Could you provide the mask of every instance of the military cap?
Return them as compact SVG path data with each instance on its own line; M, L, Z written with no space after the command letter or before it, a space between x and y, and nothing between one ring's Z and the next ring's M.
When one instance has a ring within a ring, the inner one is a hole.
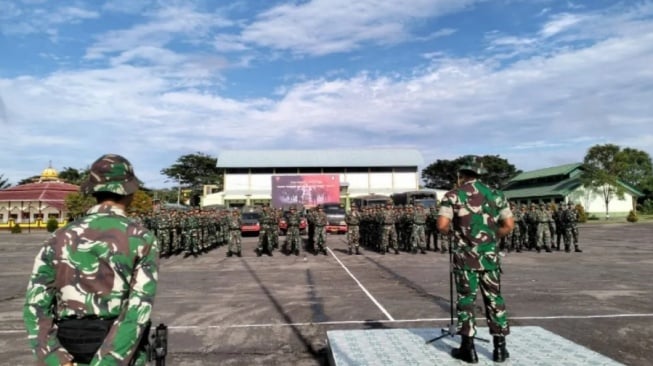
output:
M480 157L471 155L466 157L465 158L465 162L460 166L459 171L466 171L471 172L478 175L486 174L487 170L484 166L482 161Z
M105 154L96 160L91 166L88 178L81 186L81 191L86 194L90 195L97 192L108 192L120 195L129 195L135 193L138 189L141 182L137 178L134 173L132 164L125 158L116 154Z

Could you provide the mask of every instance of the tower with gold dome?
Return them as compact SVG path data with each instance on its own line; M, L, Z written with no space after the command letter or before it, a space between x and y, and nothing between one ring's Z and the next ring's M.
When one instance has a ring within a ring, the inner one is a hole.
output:
M52 166L51 162L50 162L48 167L42 171L41 175L38 181L38 182L59 181L60 181L58 174L58 173Z
M24 229L45 228L45 224L50 217L58 220L60 224L64 223L67 217L65 202L66 196L71 193L79 192L79 186L67 183L60 179L57 170L53 168L51 163L43 170L40 176L36 176L30 183L22 184L2 190L0 190L0 228L8 228L19 223Z

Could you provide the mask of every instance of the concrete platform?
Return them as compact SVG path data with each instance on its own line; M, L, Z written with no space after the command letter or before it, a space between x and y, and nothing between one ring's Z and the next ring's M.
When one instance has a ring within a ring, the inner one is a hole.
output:
M408 329L333 330L327 332L330 361L332 366L429 365L466 365L466 363L451 358L450 349L459 347L460 337L445 337L429 344L425 342L441 334L441 328L414 328ZM578 365L609 366L622 364L539 327L533 326L511 327L511 334L507 339L510 358L504 365L557 365L574 366ZM499 365L492 361L492 344L476 340L475 344L479 359L478 365ZM480 328L477 336L491 341L488 328Z

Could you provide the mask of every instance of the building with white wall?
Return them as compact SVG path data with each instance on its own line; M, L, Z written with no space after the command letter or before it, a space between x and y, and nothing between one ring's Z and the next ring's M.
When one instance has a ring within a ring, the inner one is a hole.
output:
M419 189L420 175L418 167L424 164L422 155L416 150L410 149L339 149L335 150L234 150L221 152L218 157L218 168L224 171L224 186L221 192L206 194L202 200L202 207L218 205L234 206L265 204L271 201L272 175L335 174L340 175L341 193L341 201L344 205L349 198L373 194L385 195Z
M600 217L604 216L606 212L606 205L603 190L590 189L582 185L580 179L583 169L583 163L573 163L564 165L531 171L522 173L511 179L502 191L509 200L520 203L550 203L571 202L582 205L587 213L596 215ZM623 192L623 196L619 197L616 193L611 193L607 209L610 215L617 216L625 216L632 210L636 210L636 201L643 193L621 181L619 187ZM608 187L613 192L617 190L613 187Z

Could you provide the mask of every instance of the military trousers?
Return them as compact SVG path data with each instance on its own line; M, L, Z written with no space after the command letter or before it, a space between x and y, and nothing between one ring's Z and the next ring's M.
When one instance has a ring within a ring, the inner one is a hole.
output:
M240 253L242 249L241 246L241 233L240 229L231 229L229 232L229 240L228 251L232 253Z
M397 249L397 234L394 225L383 225L382 229L381 246L381 251L387 251L389 247L396 250Z
M348 246L350 250L353 250L359 247L360 236L359 227L360 226L354 225L349 225L347 231L347 238Z
M457 327L458 334L471 337L475 336L477 331L474 307L479 288L480 288L485 310L487 324L491 335L509 335L509 326L506 313L504 299L501 294L500 274L499 270L480 271L468 270L454 270L454 275L457 293L457 302L456 306L458 322Z

